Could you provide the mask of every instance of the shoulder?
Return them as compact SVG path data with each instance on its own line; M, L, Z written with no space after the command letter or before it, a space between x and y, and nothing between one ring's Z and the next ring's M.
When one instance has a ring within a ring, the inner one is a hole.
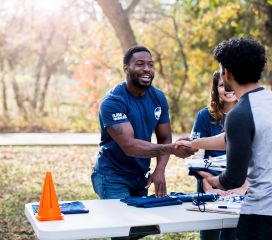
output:
M250 117L248 116L252 115L250 102L249 99L248 95L244 97L231 109L228 113L227 116L228 121L229 119L233 119L235 120L241 118L241 116L246 117Z
M111 89L106 93L103 99L114 98L119 98L123 96L126 92L125 90L124 92L125 88L125 82L122 82Z
M150 95L155 95L155 97L156 97L160 100L166 100L165 93L164 95L163 91L160 90L151 85L151 86L148 91L152 94Z
M212 118L208 109L208 107L202 109L198 112L197 117L197 118L204 119L211 119Z
M100 106L100 108L103 108L105 106L114 106L114 104L120 104L125 106L127 105L126 100L126 92L125 85L124 87L125 82L123 82L117 85L113 88L108 91L105 95L101 101Z
M245 96L241 99L239 101L227 115L226 120L226 124L228 128L232 127L233 128L234 126L241 127L245 126L249 123L252 123L253 121L253 117L252 113L251 106L248 95L246 96Z

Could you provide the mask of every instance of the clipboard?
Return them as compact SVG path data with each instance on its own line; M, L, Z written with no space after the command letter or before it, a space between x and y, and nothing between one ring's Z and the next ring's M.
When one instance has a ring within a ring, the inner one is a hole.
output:
M241 215L237 213L236 213L221 211L209 210L205 209L205 212L214 213L226 214L237 215ZM184 208L187 210L192 211L199 211L200 212L198 208L197 209L190 207L186 207L188 208Z

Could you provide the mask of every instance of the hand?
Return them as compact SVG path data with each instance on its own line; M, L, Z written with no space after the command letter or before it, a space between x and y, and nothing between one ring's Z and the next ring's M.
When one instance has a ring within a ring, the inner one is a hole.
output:
M228 195L236 194L240 196L244 196L247 190L246 188L242 187L234 189L233 189L226 191L230 194Z
M228 193L228 191L224 191L219 189L214 189L212 188L206 191L207 194L211 194L215 193L220 196L227 196L232 194Z
M167 191L165 178L164 171L162 170L156 170L155 168L155 170L149 179L149 180L145 188L149 188L152 183L153 182L155 186L155 197L158 198L164 197L167 196Z
M194 154L194 153L198 151L198 149L195 149L183 146L180 146L174 150L173 153L176 156L181 158L185 158L184 159L189 157Z
M194 149L190 147L182 146L184 145L180 146L176 143L182 141L190 143L193 140L189 138L181 138L179 139L178 139L174 145L175 149L174 152L175 156L183 158L186 158L192 155L196 152L198 151L198 149Z
M193 139L187 138L182 138L178 139L175 143L175 148L178 148L180 145L185 146L191 148L192 148L192 143Z

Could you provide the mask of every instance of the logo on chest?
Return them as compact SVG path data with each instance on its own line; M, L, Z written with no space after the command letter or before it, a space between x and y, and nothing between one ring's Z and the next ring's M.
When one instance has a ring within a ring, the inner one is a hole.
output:
M161 115L161 107L157 107L154 112L155 116L155 117L158 121Z

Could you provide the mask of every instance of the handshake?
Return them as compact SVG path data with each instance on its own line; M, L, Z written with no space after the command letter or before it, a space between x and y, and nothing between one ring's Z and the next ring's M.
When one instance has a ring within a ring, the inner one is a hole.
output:
M192 155L200 149L193 148L193 140L189 138L180 138L172 145L173 149L173 154L178 157L182 158L186 158Z

